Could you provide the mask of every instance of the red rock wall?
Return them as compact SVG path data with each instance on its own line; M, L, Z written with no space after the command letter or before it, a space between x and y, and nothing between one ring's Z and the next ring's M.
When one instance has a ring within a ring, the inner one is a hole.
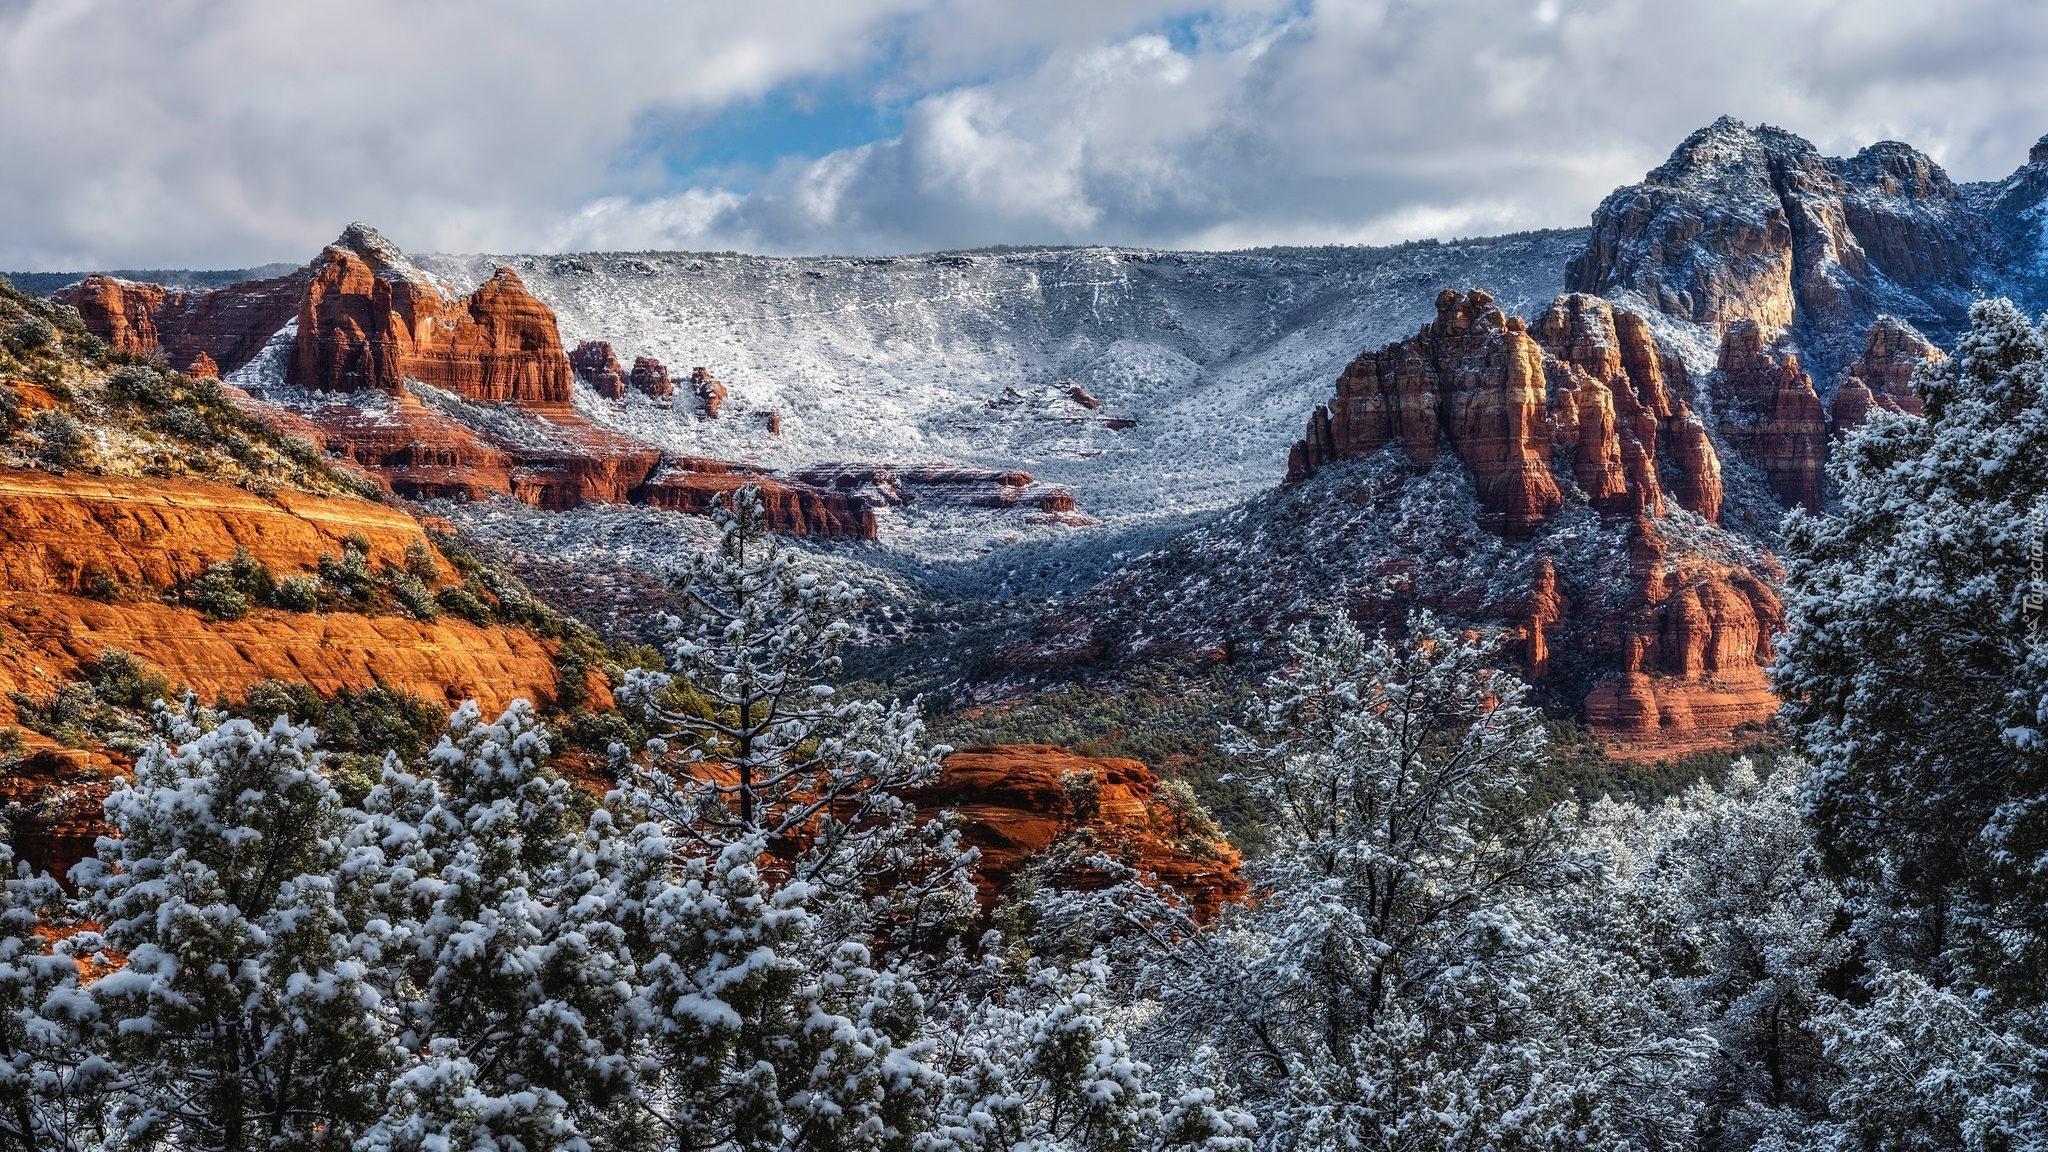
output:
M466 298L453 297L430 279L367 244L351 244L346 234L343 242L328 247L311 266L312 275L299 310L299 326L286 377L289 384L328 391L396 390L408 378L479 401L515 402L539 408L567 408L572 374L551 309L530 293L513 270L504 267Z
M748 483L759 486L772 529L789 534L861 539L875 539L879 526L875 511L860 496L776 480L757 473L736 470L724 462L692 459L674 461L635 492L635 502L701 515Z
M1827 443L1827 425L1820 399L1795 353L1776 354L1767 348L1761 325L1744 319L1726 327L1711 387L1720 433L1739 454L1763 471L1781 505L1817 511L1822 507L1822 489Z
M248 282L216 290L174 290L151 284L135 284L99 274L52 294L56 302L76 306L88 329L118 351L153 357L173 366L190 365L203 356L215 365L217 372L230 372L243 366L260 351L268 339L296 315L309 273L301 271L270 280Z

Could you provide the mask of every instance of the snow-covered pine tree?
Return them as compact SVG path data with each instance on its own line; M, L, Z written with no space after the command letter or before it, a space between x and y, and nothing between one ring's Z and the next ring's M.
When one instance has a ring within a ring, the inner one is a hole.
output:
M1630 925L1649 969L1665 976L1686 1017L1706 1027L1718 1046L1696 1090L1705 1106L1702 1136L1708 1147L1749 1149L1771 1140L1796 1144L1824 1113L1832 1078L1814 1021L1835 1009L1827 988L1839 982L1851 957L1851 941L1839 931L1840 895L1821 872L1801 816L1800 793L1808 778L1805 764L1782 757L1769 777L1760 778L1750 760L1739 760L1719 788L1702 783L1652 811L1606 801L1595 806L1592 824L1615 838L1608 851L1614 883L1600 916Z
M1213 1043L1245 1104L1260 1116L1260 1146L1278 1149L1678 1148L1690 1139L1693 1114L1682 1090L1702 1050L1661 1005L1634 947L1597 913L1602 872L1563 811L1529 814L1520 784L1544 757L1544 732L1516 677L1495 667L1491 645L1465 639L1418 612L1404 641L1367 637L1340 614L1317 639L1303 627L1289 637L1294 666L1276 676L1230 744L1267 819L1273 851L1250 870L1263 898L1167 953L1152 981L1163 1001L1150 1051L1193 1051Z
M1879 959L1913 967L1941 986L1965 978L2021 1004L2048 1002L2048 616L2041 558L2048 527L2048 339L2009 300L1977 302L1953 358L1923 365L1914 376L1927 416L1880 412L1834 453L1828 468L1842 495L1836 515L1791 517L1785 529L1791 627L1773 678L1792 728L1815 765L1809 807L1818 842Z
M100 1039L96 1007L81 985L79 966L70 952L73 940L88 947L97 939L88 933L51 946L46 934L57 929L75 929L63 890L49 875L31 875L26 862L13 871L13 850L0 844L0 874L12 873L0 895L0 1147L19 1147L28 1152L82 1152L104 1136L102 1091L112 1069L94 1055L94 1042Z
M111 1119L129 1143L200 1149L341 1149L379 1107L384 1077L401 1056L367 974L381 945L382 922L349 860L350 817L318 766L317 732L279 719L265 731L238 719L204 730L212 720L189 696L182 710L161 710L162 735L139 757L134 777L108 795L104 812L116 835L99 840L97 857L74 870L109 948L125 955L125 963L90 989L111 1038L105 1054L120 1067Z
M393 1085L388 1111L362 1143L374 1150L450 1147L575 1148L583 1139L583 1122L599 1117L629 1089L630 1053L619 1017L631 994L632 958L621 954L622 932L606 922L608 891L604 878L586 873L578 832L567 824L569 784L542 771L548 737L529 705L519 699L494 723L486 723L473 700L456 710L420 777L387 763L382 781L366 800L373 840L389 854L382 889L395 904L394 999L408 1061Z
M935 779L940 768L913 705L835 700L842 647L864 594L842 581L828 582L780 544L770 529L759 489L748 484L713 512L722 534L717 549L691 557L671 577L682 617L669 617L668 673L631 672L621 698L642 707L661 731L640 781L656 813L704 856L717 856L733 844L759 843L783 855L778 869L813 891L813 907L831 923L826 952L841 938L924 943L972 913L971 858L942 824L920 828L903 794Z

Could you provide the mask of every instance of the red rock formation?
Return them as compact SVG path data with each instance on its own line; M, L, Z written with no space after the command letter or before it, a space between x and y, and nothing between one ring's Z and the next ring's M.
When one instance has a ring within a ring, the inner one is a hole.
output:
M766 416L767 429L770 435L779 436L781 432L781 424L778 411L770 411Z
M476 500L512 493L513 456L460 423L424 406L402 388L387 407L373 408L331 405L312 410L310 419L320 430L320 442L329 453L346 458L368 470L387 490L411 500L449 499Z
M1100 410L1103 406L1100 400L1094 397L1078 384L1073 384L1068 390L1067 395L1076 403L1089 410Z
M702 413L708 420L717 418L719 409L728 395L728 390L722 382L709 375L706 367L698 366L693 368L690 383L700 403Z
M195 378L207 378L218 379L220 375L220 369L211 356L202 351L186 369L186 374Z
M16 815L8 832L15 858L62 879L73 865L94 853L97 838L108 833L103 810L104 799L123 767L105 754L75 748L38 748L12 763L0 775L0 806Z
M1636 588L1622 611L1605 622L1603 640L1620 654L1621 671L1592 690L1585 702L1585 715L1591 726L1614 734L1641 755L1718 745L1736 728L1767 723L1779 707L1764 671L1774 659L1770 638L1786 626L1781 602L1757 573L1670 547L1647 518L1635 525L1629 574Z
M1366 456L1397 439L1417 465L1435 460L1438 429L1474 474L1487 526L1508 537L1527 537L1564 503L1551 467L1554 455L1568 465L1572 480L1602 511L1623 515L1663 513L1659 460L1669 465L1680 505L1717 521L1722 497L1719 463L1703 427L1677 394L1691 392L1681 361L1659 349L1642 319L1589 295L1560 296L1530 331L1519 318L1504 316L1484 292L1446 292L1438 298L1438 319L1411 340L1362 354L1340 376L1334 401L1316 410L1305 437L1290 454L1288 480L1298 484L1324 463Z
M1070 491L1063 488L1056 488L1038 498L1040 511L1051 513L1075 512L1078 506L1075 498Z
M513 401L540 408L565 409L569 403L571 372L551 309L531 294L511 268L503 268L466 298L456 296L408 262L398 250L365 226L353 225L314 261L299 315L299 325L286 376L288 384L328 391L395 390L408 378L481 401Z
M670 374L662 362L654 357L640 356L635 359L628 381L634 389L651 398L666 402L673 396L674 387Z
M222 371L232 371L244 365L295 315L309 274L302 270L275 279L248 282L217 290L174 290L151 284L137 284L98 274L52 294L54 301L76 307L89 330L117 351L158 358L168 364L187 364L204 355Z
M418 524L394 507L280 491L266 498L238 488L185 482L0 470L0 614L12 642L0 648L0 687L44 696L108 646L131 652L210 699L219 691L236 693L266 678L306 681L324 693L384 683L442 701L476 697L487 708L501 707L517 695L543 701L553 695L556 674L547 644L523 630L477 626L447 617L431 624L398 616L369 617L345 612L299 614L263 609L240 621L208 621L195 610L165 603L154 594L178 587L242 547L281 577L314 570L321 552L340 553L344 538L358 532L370 543L369 565L403 564L408 546L425 542ZM98 573L138 592L109 605L81 596Z
M1085 840L1088 853L1126 859L1139 872L1169 886L1203 918L1211 917L1225 904L1245 897L1238 853L1224 840L1168 826L1169 817L1155 798L1159 778L1139 760L1083 757L1051 745L1001 745L960 750L947 758L938 781L910 795L923 813L956 810L965 820L964 837L981 852L977 880L985 904L991 904L1023 865L1068 836ZM1077 812L1069 781L1093 778L1096 812ZM1085 867L1063 880L1081 887L1102 883L1106 878Z
M1783 506L1820 510L1827 439L1826 419L1810 377L1801 370L1797 354L1775 355L1767 349L1760 325L1744 319L1728 326L1720 349L1712 389L1721 434L1737 452L1764 472Z
M1520 626L1525 644L1524 664L1528 678L1532 681L1542 680L1549 668L1549 644L1546 632L1567 618L1571 606L1561 591L1555 564L1551 557L1543 556L1538 559L1530 590L1525 602Z
M1923 362L1945 360L1947 355L1904 322L1888 316L1881 316L1869 326L1862 355L1849 369L1852 375L1841 384L1829 413L1834 432L1839 438L1860 425L1872 408L1923 415L1922 401L1912 387L1912 376Z
M672 459L634 494L638 502L684 512L703 514L750 482L760 488L771 528L790 534L874 540L879 528L876 513L864 498L841 491L826 490L801 483L788 483L721 461L693 458Z
M514 467L511 477L512 494L523 503L552 510L566 510L593 503L620 504L638 501L640 491L661 464L662 454L658 448L601 428L566 412L549 415L539 435L522 442L494 436L491 441L511 456Z
M605 398L614 400L623 399L626 386L625 372L612 347L607 341L581 341L568 357L575 373Z

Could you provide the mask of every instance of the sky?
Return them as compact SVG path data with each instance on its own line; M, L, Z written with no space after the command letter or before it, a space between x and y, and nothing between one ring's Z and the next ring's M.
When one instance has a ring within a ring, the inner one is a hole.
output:
M237 267L307 259L356 219L412 251L736 250L780 254L873 254L1012 244L1118 244L1182 248L1391 242L1582 225L1606 192L1639 179L1689 133L1723 114L1794 130L1832 155L1895 138L1924 149L1961 181L2007 175L2048 128L2048 5L2030 0L583 0L0 0L0 269Z

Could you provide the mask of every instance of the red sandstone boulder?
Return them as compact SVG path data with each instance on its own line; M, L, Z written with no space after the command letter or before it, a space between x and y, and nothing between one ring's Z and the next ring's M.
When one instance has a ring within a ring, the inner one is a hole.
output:
M666 402L673 396L674 386L670 374L664 364L657 358L643 356L636 357L629 380L634 389L653 399Z
M186 370L186 374L195 378L207 378L218 379L220 375L220 369L209 354L201 352L191 363Z
M698 366L693 368L690 380L692 388L700 403L702 414L708 419L716 419L720 407L729 395L724 383L709 375L706 367Z

